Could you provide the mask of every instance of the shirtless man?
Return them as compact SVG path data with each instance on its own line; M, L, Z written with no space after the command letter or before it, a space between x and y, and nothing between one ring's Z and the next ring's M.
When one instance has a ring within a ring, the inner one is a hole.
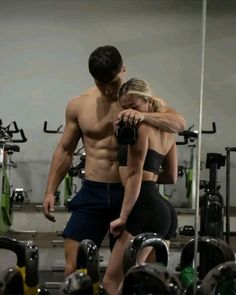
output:
M44 216L55 223L55 218L52 213L55 202L54 195L59 185L65 176L72 163L73 155L79 140L82 139L86 155L85 178L81 189L69 204L69 209L72 213L63 233L65 239L64 246L66 263L65 268L65 277L76 270L76 260L79 242L85 239L92 239L99 248L104 237L108 231L110 222L118 217L122 203L124 190L119 177L117 156L118 146L114 133L114 122L121 120L135 123L143 121L168 132L181 132L185 127L185 121L182 116L172 109L165 107L160 108L157 113L143 113L130 109L122 110L117 101L118 91L125 79L126 69L119 51L114 46L102 46L94 50L89 57L89 70L94 79L95 86L89 89L83 94L70 100L66 109L66 122L63 134L53 155L43 204ZM114 244L114 239L110 234L110 249Z

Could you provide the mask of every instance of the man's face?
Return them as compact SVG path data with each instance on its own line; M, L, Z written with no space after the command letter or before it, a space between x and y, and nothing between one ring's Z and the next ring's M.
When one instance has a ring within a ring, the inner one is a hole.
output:
M125 69L123 66L120 72L119 72L113 80L107 83L102 83L96 80L94 80L97 87L101 92L104 96L114 99L117 99L119 90L124 81L125 73Z

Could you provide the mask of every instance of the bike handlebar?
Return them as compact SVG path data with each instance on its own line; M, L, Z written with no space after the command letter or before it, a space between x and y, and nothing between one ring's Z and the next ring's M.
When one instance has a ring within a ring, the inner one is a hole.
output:
M19 129L17 124L16 121L12 121L7 127L3 127L2 121L0 118L0 140L2 137L5 141L18 143L22 142L26 142L27 140L27 139L23 130L24 129ZM14 140L13 135L17 133L20 133L21 138L17 139L15 139ZM13 130L10 130L10 128L13 124L14 128Z
M45 133L52 133L50 134L54 133L52 134L61 133L63 132L60 130L63 126L64 125L60 125L56 130L50 129L47 128L47 121L44 121L44 125L43 130Z
M201 133L206 134L211 134L216 133L216 126L215 122L212 122L212 130L202 130Z
M192 141L198 137L198 132L192 131L191 130L194 126L193 124L188 130L184 130L183 132L178 133L179 136L183 136L184 137L184 141L176 141L176 144L179 145L183 145L188 144L188 141L191 140L193 140ZM211 134L216 133L216 126L215 122L212 122L212 129L210 130L201 130L201 133L204 134Z
M21 139L13 139L10 141L17 143L26 142L27 140L27 139L23 130L24 129L19 129L19 132L21 136Z
M19 131L18 125L17 125L16 121L12 121L6 128L6 129L11 136L13 133L18 133ZM15 126L14 127L14 129L12 130L10 130L11 125Z

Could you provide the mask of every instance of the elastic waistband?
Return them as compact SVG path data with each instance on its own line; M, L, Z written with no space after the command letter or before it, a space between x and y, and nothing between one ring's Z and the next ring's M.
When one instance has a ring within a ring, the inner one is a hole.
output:
M141 186L142 187L157 187L157 183L154 181L148 180L146 181L142 181Z
M90 186L94 188L123 188L122 184L121 182L117 183L113 183L99 182L91 180L85 179L83 181L83 186L89 187Z

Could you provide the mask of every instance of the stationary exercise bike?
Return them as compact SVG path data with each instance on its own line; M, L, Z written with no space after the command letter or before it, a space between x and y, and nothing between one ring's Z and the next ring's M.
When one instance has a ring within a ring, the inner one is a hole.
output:
M19 129L15 121L8 125L9 126L4 127L0 119L0 233L4 233L9 230L13 220L13 201L11 191L11 186L10 182L12 165L11 156L13 152L19 152L20 148L16 145L12 145L11 143L15 143L26 142L28 138L26 138L23 130ZM15 139L14 136L16 133L20 133L21 138Z
M217 170L225 165L225 156L218 153L207 153L206 168L209 169L209 181L201 181L200 188L205 190L205 192L200 198L200 229L198 242L199 264L197 268L198 276L198 285L201 285L209 271L221 263L223 268L225 264L230 261L233 262L235 259L234 252L227 243L223 240L224 236L223 228L224 206L223 198L220 192L220 185L217 181ZM181 260L180 265L177 270L181 272L180 276L182 281L185 286L185 294L192 294L193 288L193 268L194 252L195 240L191 239L185 246L181 254ZM222 277L226 275L226 273L221 273ZM219 292L214 294L228 294ZM227 286L224 285L224 291Z
M220 186L217 180L217 170L224 166L225 166L225 156L221 154L217 153L207 153L206 168L209 169L209 182L202 183L200 187L204 188L205 194L200 197L200 233L199 231L200 236L206 236L214 238L224 240L224 231L223 227L224 219L224 204L223 197L220 192Z
M197 159L196 142L198 139L198 132L196 131L191 131L194 126L194 125L189 128L189 129L179 133L179 136L183 137L184 141L177 141L176 144L179 145L184 145L188 144L190 151L189 165L187 165L183 168L185 176L186 197L187 201L187 207L191 209L195 209L195 201L196 195L195 197L196 187L196 179L197 163ZM202 135L203 134L212 134L216 133L216 127L215 122L212 122L212 129L210 130L201 130Z

